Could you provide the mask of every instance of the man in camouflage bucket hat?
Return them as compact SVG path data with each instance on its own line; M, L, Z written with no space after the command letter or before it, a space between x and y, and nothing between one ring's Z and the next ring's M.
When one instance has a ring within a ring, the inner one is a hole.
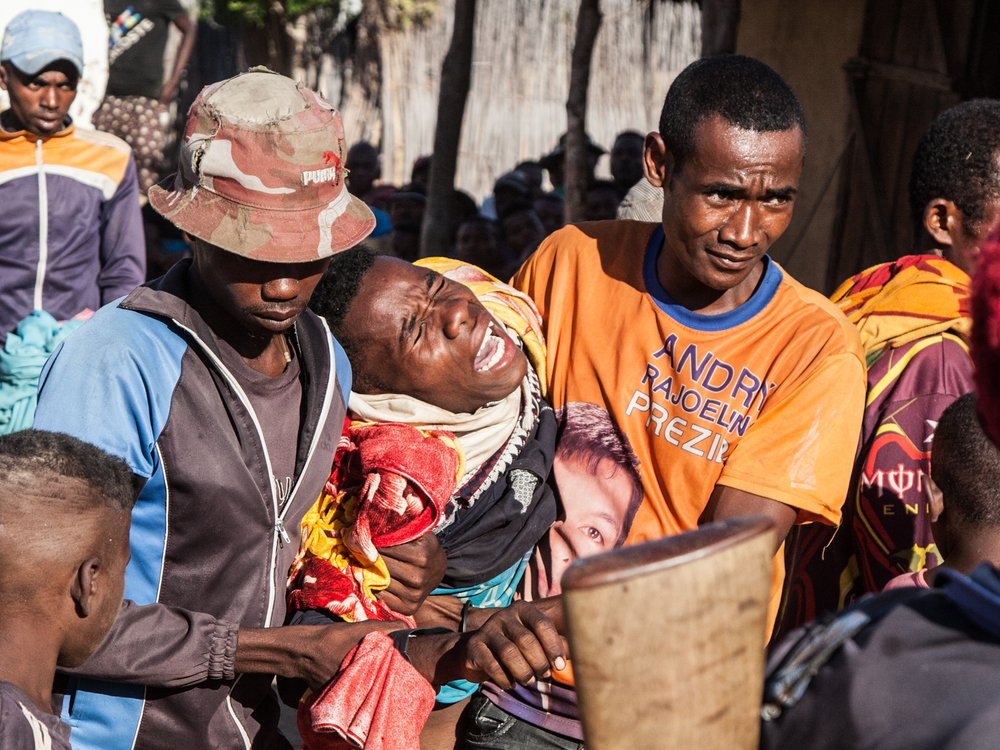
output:
M386 624L283 628L285 577L297 547L291 536L324 486L342 426L352 375L346 357L324 322L305 307L331 256L361 241L375 225L371 213L344 186L344 134L339 114L316 94L275 73L257 70L206 88L190 109L178 175L150 192L151 205L193 237L194 257L100 311L57 350L43 372L36 426L75 435L128 462L141 491L133 514L124 606L103 646L63 684L63 717L72 727L73 748L288 748L276 727L278 711L271 686L274 674L303 679L316 689L335 673L344 655L371 629L388 629ZM396 585L385 601L398 611L411 612L440 578L444 561L432 535L419 542L384 551Z
M246 258L272 262L295 263L316 260L350 248L369 235L375 224L371 210L359 199L349 194L344 183L345 137L341 120L330 104L305 87L290 88L286 78L263 70L258 70L205 88L191 107L180 152L178 174L149 190L149 201L156 210L189 235Z

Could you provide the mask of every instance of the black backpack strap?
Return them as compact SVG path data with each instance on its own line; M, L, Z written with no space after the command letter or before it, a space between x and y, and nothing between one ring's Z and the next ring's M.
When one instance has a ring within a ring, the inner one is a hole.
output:
M814 677L842 646L864 628L880 619L899 604L927 593L924 589L904 588L865 597L848 609L806 626L781 659L769 667L766 675L761 716L764 721L773 721L800 700Z

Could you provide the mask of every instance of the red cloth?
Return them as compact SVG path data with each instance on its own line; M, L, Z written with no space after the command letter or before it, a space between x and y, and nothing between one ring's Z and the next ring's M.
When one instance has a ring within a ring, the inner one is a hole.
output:
M371 632L345 658L336 676L319 692L300 703L297 715L298 728L306 750L342 750L348 748L363 748L367 750L420 750L419 736L434 705L436 691L395 648L390 638L382 632Z
M350 425L338 446L330 476L320 498L304 519L303 546L292 568L288 605L293 610L324 609L348 621L397 619L414 627L412 619L391 611L373 594L389 585L388 571L377 549L409 542L434 529L456 486L461 459L457 442L452 434L440 431L425 431L400 423Z
M290 608L300 611L315 609L328 611L339 617L355 614L358 606L364 608L366 619L384 621L397 620L412 628L417 626L414 619L396 612L386 605L379 599L368 599L360 595L358 582L323 558L309 557L304 560L296 576L295 582L297 587L288 594Z
M976 377L978 405L983 426L996 444L1000 447L1000 227L996 227L979 254L973 286L973 311L972 354L976 369Z
M392 546L414 540L434 527L455 488L458 456L450 445L442 441L441 437L452 439L449 433L435 432L425 434L410 425L387 423L371 425L351 430L351 437L359 452L362 472L367 476L360 495L367 498L363 512L359 513L353 534L361 542L366 536L375 547Z

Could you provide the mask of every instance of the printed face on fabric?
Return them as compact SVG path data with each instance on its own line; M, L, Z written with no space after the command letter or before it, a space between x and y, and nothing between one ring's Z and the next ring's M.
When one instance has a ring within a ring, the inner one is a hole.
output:
M267 337L288 331L305 309L314 289L330 261L326 258L300 263L273 263L245 258L197 239L194 264L199 280L212 299L203 301L212 312L207 317L214 317L222 330L238 330L241 334L256 337Z
M526 375L527 361L522 351L467 287L430 270L417 267L399 259L379 255L364 279L344 319L344 326L359 341L364 342L358 362L352 362L357 380L379 383L381 392L405 394L456 413L472 413L487 403L503 399L515 390Z
M558 454L552 467L564 514L550 529L546 539L536 548L534 565L535 579L535 596L542 598L561 594L561 576L574 560L615 548L627 530L630 503L633 492L633 481L625 471L610 459L602 459L593 470L579 460L561 458Z
M680 304L711 314L729 311L749 299L763 272L762 257L786 229L790 221L803 163L804 137L798 126L784 131L762 132L741 129L716 115L699 122L694 133L692 152L678 169L657 133L649 136L646 143L646 173L652 183L664 189L663 223L665 242L657 264L658 277L669 294Z
M62 130L70 108L76 96L78 76L70 62L59 61L32 75L22 72L7 62L0 69L0 81L10 97L10 109L22 127L35 136L48 137Z

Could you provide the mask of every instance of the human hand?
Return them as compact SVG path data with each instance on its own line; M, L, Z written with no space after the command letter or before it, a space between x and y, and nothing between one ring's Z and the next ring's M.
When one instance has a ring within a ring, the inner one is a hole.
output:
M560 634L564 622L561 600L555 597L536 603L522 601L498 610L478 629L463 636L458 646L464 650L465 667L470 680L480 682L487 678L502 688L509 689L515 682L526 686L538 678L548 677L553 669L565 669L568 644Z
M545 598L532 600L531 604L545 616L550 619L557 630L562 635L566 635L565 619L561 596L557 595ZM473 607L468 610L465 631L467 632L479 629L494 615L501 611L496 608L481 608ZM437 604L439 600L447 600L453 597L435 596L428 599L427 609Z
M400 614L413 615L427 596L440 582L446 569L447 561L443 549L435 536L429 533L413 541L404 544L378 549L387 566L391 579L388 589L379 594L379 600Z

